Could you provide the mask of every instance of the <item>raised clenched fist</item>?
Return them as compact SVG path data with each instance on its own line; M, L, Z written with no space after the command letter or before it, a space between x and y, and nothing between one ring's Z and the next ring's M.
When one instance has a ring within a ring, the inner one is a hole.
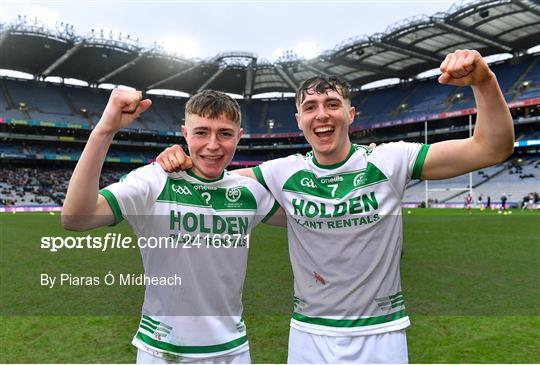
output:
M148 109L152 103L149 99L142 99L142 93L139 91L121 89L115 88L112 92L106 107L100 120L96 127L98 129L104 132L112 134L116 133L119 130L126 127L134 121L140 114Z
M458 86L477 86L485 82L495 78L494 74L489 68L487 64L478 51L474 50L456 50L456 51L447 55L440 67L442 74L438 79L441 84L446 84Z

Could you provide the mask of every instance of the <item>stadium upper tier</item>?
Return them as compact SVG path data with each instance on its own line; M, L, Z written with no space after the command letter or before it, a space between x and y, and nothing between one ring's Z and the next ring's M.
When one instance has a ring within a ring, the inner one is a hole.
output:
M430 15L418 15L387 26L385 32L351 37L311 59L306 59L294 54L284 56L273 62L262 59L252 52L236 51L223 52L205 60L189 59L167 51L156 41L149 48L139 43L137 34L130 35L97 29L92 30L90 34L77 34L73 27L63 22L52 25L39 19L20 16L16 19L4 19L0 24L0 68L30 73L38 78L53 77L73 78L97 85L105 83L128 85L142 90L163 89L175 90L191 94L206 88L215 89L248 97L268 92L294 92L303 80L319 74L339 74L357 89L368 83L390 78L406 80L438 67L447 54L458 49L475 49L485 56L501 54L522 55L537 44L540 37L540 14L537 0L467 0L457 2L446 11ZM362 32L361 24L353 25L353 29Z
M451 113L462 109L471 114L474 101L471 89L439 85L435 77L418 81L413 81L379 89L367 90L356 93L351 102L357 109L357 116L353 125L353 130L375 128L394 122L398 124L404 121L434 119L439 119L436 114ZM101 113L107 102L110 91L96 88L65 86L45 82L17 80L4 78L0 80L0 118L11 118L17 120L37 120L51 122L64 122L83 128L91 128L99 119ZM294 116L296 109L293 97L285 99L250 99L240 100L243 112L243 125L245 133L258 137L262 134L276 134L299 133ZM540 56L525 56L519 59L512 59L502 63L492 65L507 99L510 102L540 98ZM150 131L178 133L184 117L185 98L181 98L150 95L154 105L128 128L135 131L146 132Z

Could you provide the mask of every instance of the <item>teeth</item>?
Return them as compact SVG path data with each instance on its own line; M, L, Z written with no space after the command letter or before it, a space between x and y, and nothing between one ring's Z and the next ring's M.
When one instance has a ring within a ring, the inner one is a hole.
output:
M318 127L320 128L316 128L314 132L316 133L320 133L332 131L335 129L331 127Z
M217 160L221 158L221 156L204 156L203 158L211 160Z

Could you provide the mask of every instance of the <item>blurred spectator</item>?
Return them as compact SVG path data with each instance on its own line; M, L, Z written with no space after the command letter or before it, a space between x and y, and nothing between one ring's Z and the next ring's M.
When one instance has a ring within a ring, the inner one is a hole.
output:
M30 203L45 204L51 204L62 205L63 203L72 171L71 169L55 168L48 168L20 167L8 168L2 167L0 170L0 205L22 205ZM115 182L130 171L129 169L116 169L114 170L104 170L100 180L100 188Z

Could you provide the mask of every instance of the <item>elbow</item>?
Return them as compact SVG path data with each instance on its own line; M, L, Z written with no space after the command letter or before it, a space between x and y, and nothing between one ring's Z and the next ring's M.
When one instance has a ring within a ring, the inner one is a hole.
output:
M63 229L66 230L71 231L75 231L76 226L71 218L63 212L62 211L61 218L61 224Z
M514 143L512 140L512 143L507 146L506 145L504 149L501 148L501 150L499 154L497 163L502 163L504 162L513 155L514 149Z
M83 226L83 225L80 219L77 219L77 217L73 215L67 214L63 211L62 210L61 217L61 224L64 230L71 231L83 231L87 229Z
M510 147L505 149L500 149L495 153L492 155L491 162L489 165L491 166L503 163L509 159L512 155L514 150L513 146Z

